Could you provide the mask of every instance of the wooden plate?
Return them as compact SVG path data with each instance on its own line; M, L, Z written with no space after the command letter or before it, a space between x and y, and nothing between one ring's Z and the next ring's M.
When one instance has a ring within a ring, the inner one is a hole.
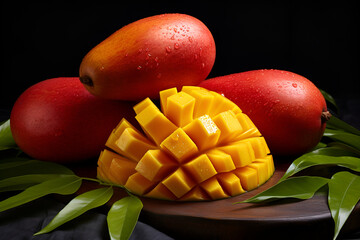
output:
M140 197L144 206L140 216L140 220L146 223L176 239L332 239L334 228L334 224L327 203L327 195L322 195L318 194L308 200L283 200L270 204L252 204L248 203L234 204L237 202L242 201L274 185L281 177L289 166L289 163L276 164L276 170L274 174L265 184L254 190L235 197L215 201L197 202L179 202L158 200ZM349 233L360 230L360 204L357 205L342 230L342 233ZM118 188L108 206L115 201L127 195L126 192ZM94 173L93 168L91 171L82 169L75 172L81 176L87 175L93 177ZM95 187L93 183L86 182L82 187L81 191L85 191Z

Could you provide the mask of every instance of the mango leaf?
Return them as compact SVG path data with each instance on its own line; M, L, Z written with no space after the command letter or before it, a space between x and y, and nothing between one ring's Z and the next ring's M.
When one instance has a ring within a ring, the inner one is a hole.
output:
M321 177L307 176L302 176L298 177L294 177L290 178L278 183L270 188L242 202L252 203L256 203L264 201L270 201L287 198L306 199L312 198L316 191L317 191L323 186L328 183L329 179Z
M360 136L360 130L359 130L342 120L334 116L333 116L327 121L326 126L328 129L341 130Z
M55 178L61 176L58 174L27 174L29 175L24 175L12 177L0 180L0 192L11 191L23 190L29 187L40 183L50 179Z
M12 136L11 130L10 127L10 119L0 125L0 150L3 150L12 148L16 148L17 146Z
M334 154L333 156L329 155L316 155L314 154L304 155L295 160L289 167L285 173L279 181L279 182L283 181L287 178L305 169L313 166L322 165L335 165L349 168L355 171L360 171L360 158L349 156L335 156L342 150L338 149L334 149L329 147L330 148L325 148L322 152L328 151L329 154ZM334 153L333 151L337 151L338 153Z
M71 170L64 166L56 163L29 159L25 158L14 157L14 158L1 159L0 164L0 180L3 179L12 177L25 175L32 174L54 174L71 175L75 175Z
M127 240L131 235L136 224L141 210L143 206L139 198L131 195L121 199L114 203L108 213L107 218L108 227L111 240Z
M335 107L337 112L339 111L339 109L334 98L331 96L333 95L331 95L325 91L321 89L319 89L323 96L324 96L325 100L329 102Z
M324 142L319 142L313 149L313 151L319 149L327 147L327 144L323 143Z
M332 217L334 219L335 225L334 239L336 239L341 229L344 224L360 198L360 176L345 171L343 172L339 172L333 175L331 179L328 184L329 188L328 198L328 202Z
M360 150L360 136L350 133L339 130L329 129L325 129L324 135L323 136L331 138L332 140L341 142L346 144L357 149L358 150Z
M89 191L82 194L76 197L67 204L52 220L48 225L38 232L33 235L37 235L47 233L51 231L65 223L79 216L89 210L103 205L110 200L113 194L113 190L111 186L107 188L101 188Z
M0 212L13 208L31 201L49 194L54 193L65 195L74 193L78 190L81 185L82 179L75 175L60 175L62 176L45 181L33 186L29 187L25 190L18 194L8 198L0 202Z
M331 142L326 146L331 147L347 151L347 152L352 153L351 157L352 156L360 157L360 150L358 150L346 144L339 142Z

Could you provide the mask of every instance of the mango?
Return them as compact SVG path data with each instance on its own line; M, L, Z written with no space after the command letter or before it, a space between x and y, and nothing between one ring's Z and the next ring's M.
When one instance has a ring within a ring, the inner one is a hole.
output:
M265 140L253 123L234 103L217 93L198 87L184 86L179 93L175 88L166 89L160 92L160 105L162 112L148 97L135 105L136 118L143 131L135 130L137 129L124 118L110 135L106 146L112 150L105 149L98 159L98 177L104 181L110 182L123 186L129 191L137 195L165 200L188 201L195 201L214 200L238 195L256 188L266 182L273 174L275 169L272 155ZM122 148L118 145L120 140L124 146L136 145L137 147ZM208 105L212 106L205 111L201 108Z
M147 97L158 98L158 91L174 87L180 88L185 85L197 85L207 77L213 67L215 59L215 43L211 33L204 23L194 17L184 14L172 13L152 16L138 20L119 29L88 52L82 60L79 71L80 80L92 94L105 98L125 100L141 100Z
M111 132L121 119L125 117L132 120L134 115L132 108L134 102L116 101L103 99L90 94L80 82L78 77L64 77L44 80L30 87L19 96L12 109L10 119L10 126L15 141L22 151L36 159L63 163L72 162L76 162L98 157Z
M292 72L279 70L268 70L262 69L233 74L209 79L200 83L199 86L222 94L227 98L237 104L243 111L255 124L264 137L274 155L300 155L314 148L319 142L324 132L326 126L326 122L331 115L327 110L326 101L317 87L308 79L302 76Z

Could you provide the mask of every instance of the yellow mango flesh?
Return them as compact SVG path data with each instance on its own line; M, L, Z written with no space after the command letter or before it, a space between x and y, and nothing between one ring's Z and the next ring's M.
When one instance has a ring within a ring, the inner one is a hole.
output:
M117 126L110 135L106 143L107 148L100 155L98 162L98 178L104 181L111 182L123 186L132 193L142 196L166 200L187 201L195 201L214 200L234 196L256 188L267 181L273 174L275 170L272 156L264 138L247 115L241 112L240 108L220 94L199 87L185 86L179 93L175 87L160 92L160 110L148 97L134 106L136 118L143 131L138 130L124 119Z
M204 115L202 116L197 118L183 128L183 129L188 136L192 139L200 151L214 147L218 142L220 135L220 130L208 115Z
M172 155L177 161L181 163L182 162L190 156L195 154L199 151L196 145L191 139L184 131L182 128L178 128L163 141L160 145L161 148L165 151Z

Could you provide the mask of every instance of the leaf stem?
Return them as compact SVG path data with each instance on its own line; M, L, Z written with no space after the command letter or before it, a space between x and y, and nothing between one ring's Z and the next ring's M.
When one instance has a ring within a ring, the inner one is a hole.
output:
M119 187L124 189L124 187L117 184L105 182L99 179L94 178L82 177L81 178L82 180L95 182L101 185L115 187Z
M100 180L95 178L81 177L82 180L90 181L99 183L101 185L113 186L114 184L104 182Z

